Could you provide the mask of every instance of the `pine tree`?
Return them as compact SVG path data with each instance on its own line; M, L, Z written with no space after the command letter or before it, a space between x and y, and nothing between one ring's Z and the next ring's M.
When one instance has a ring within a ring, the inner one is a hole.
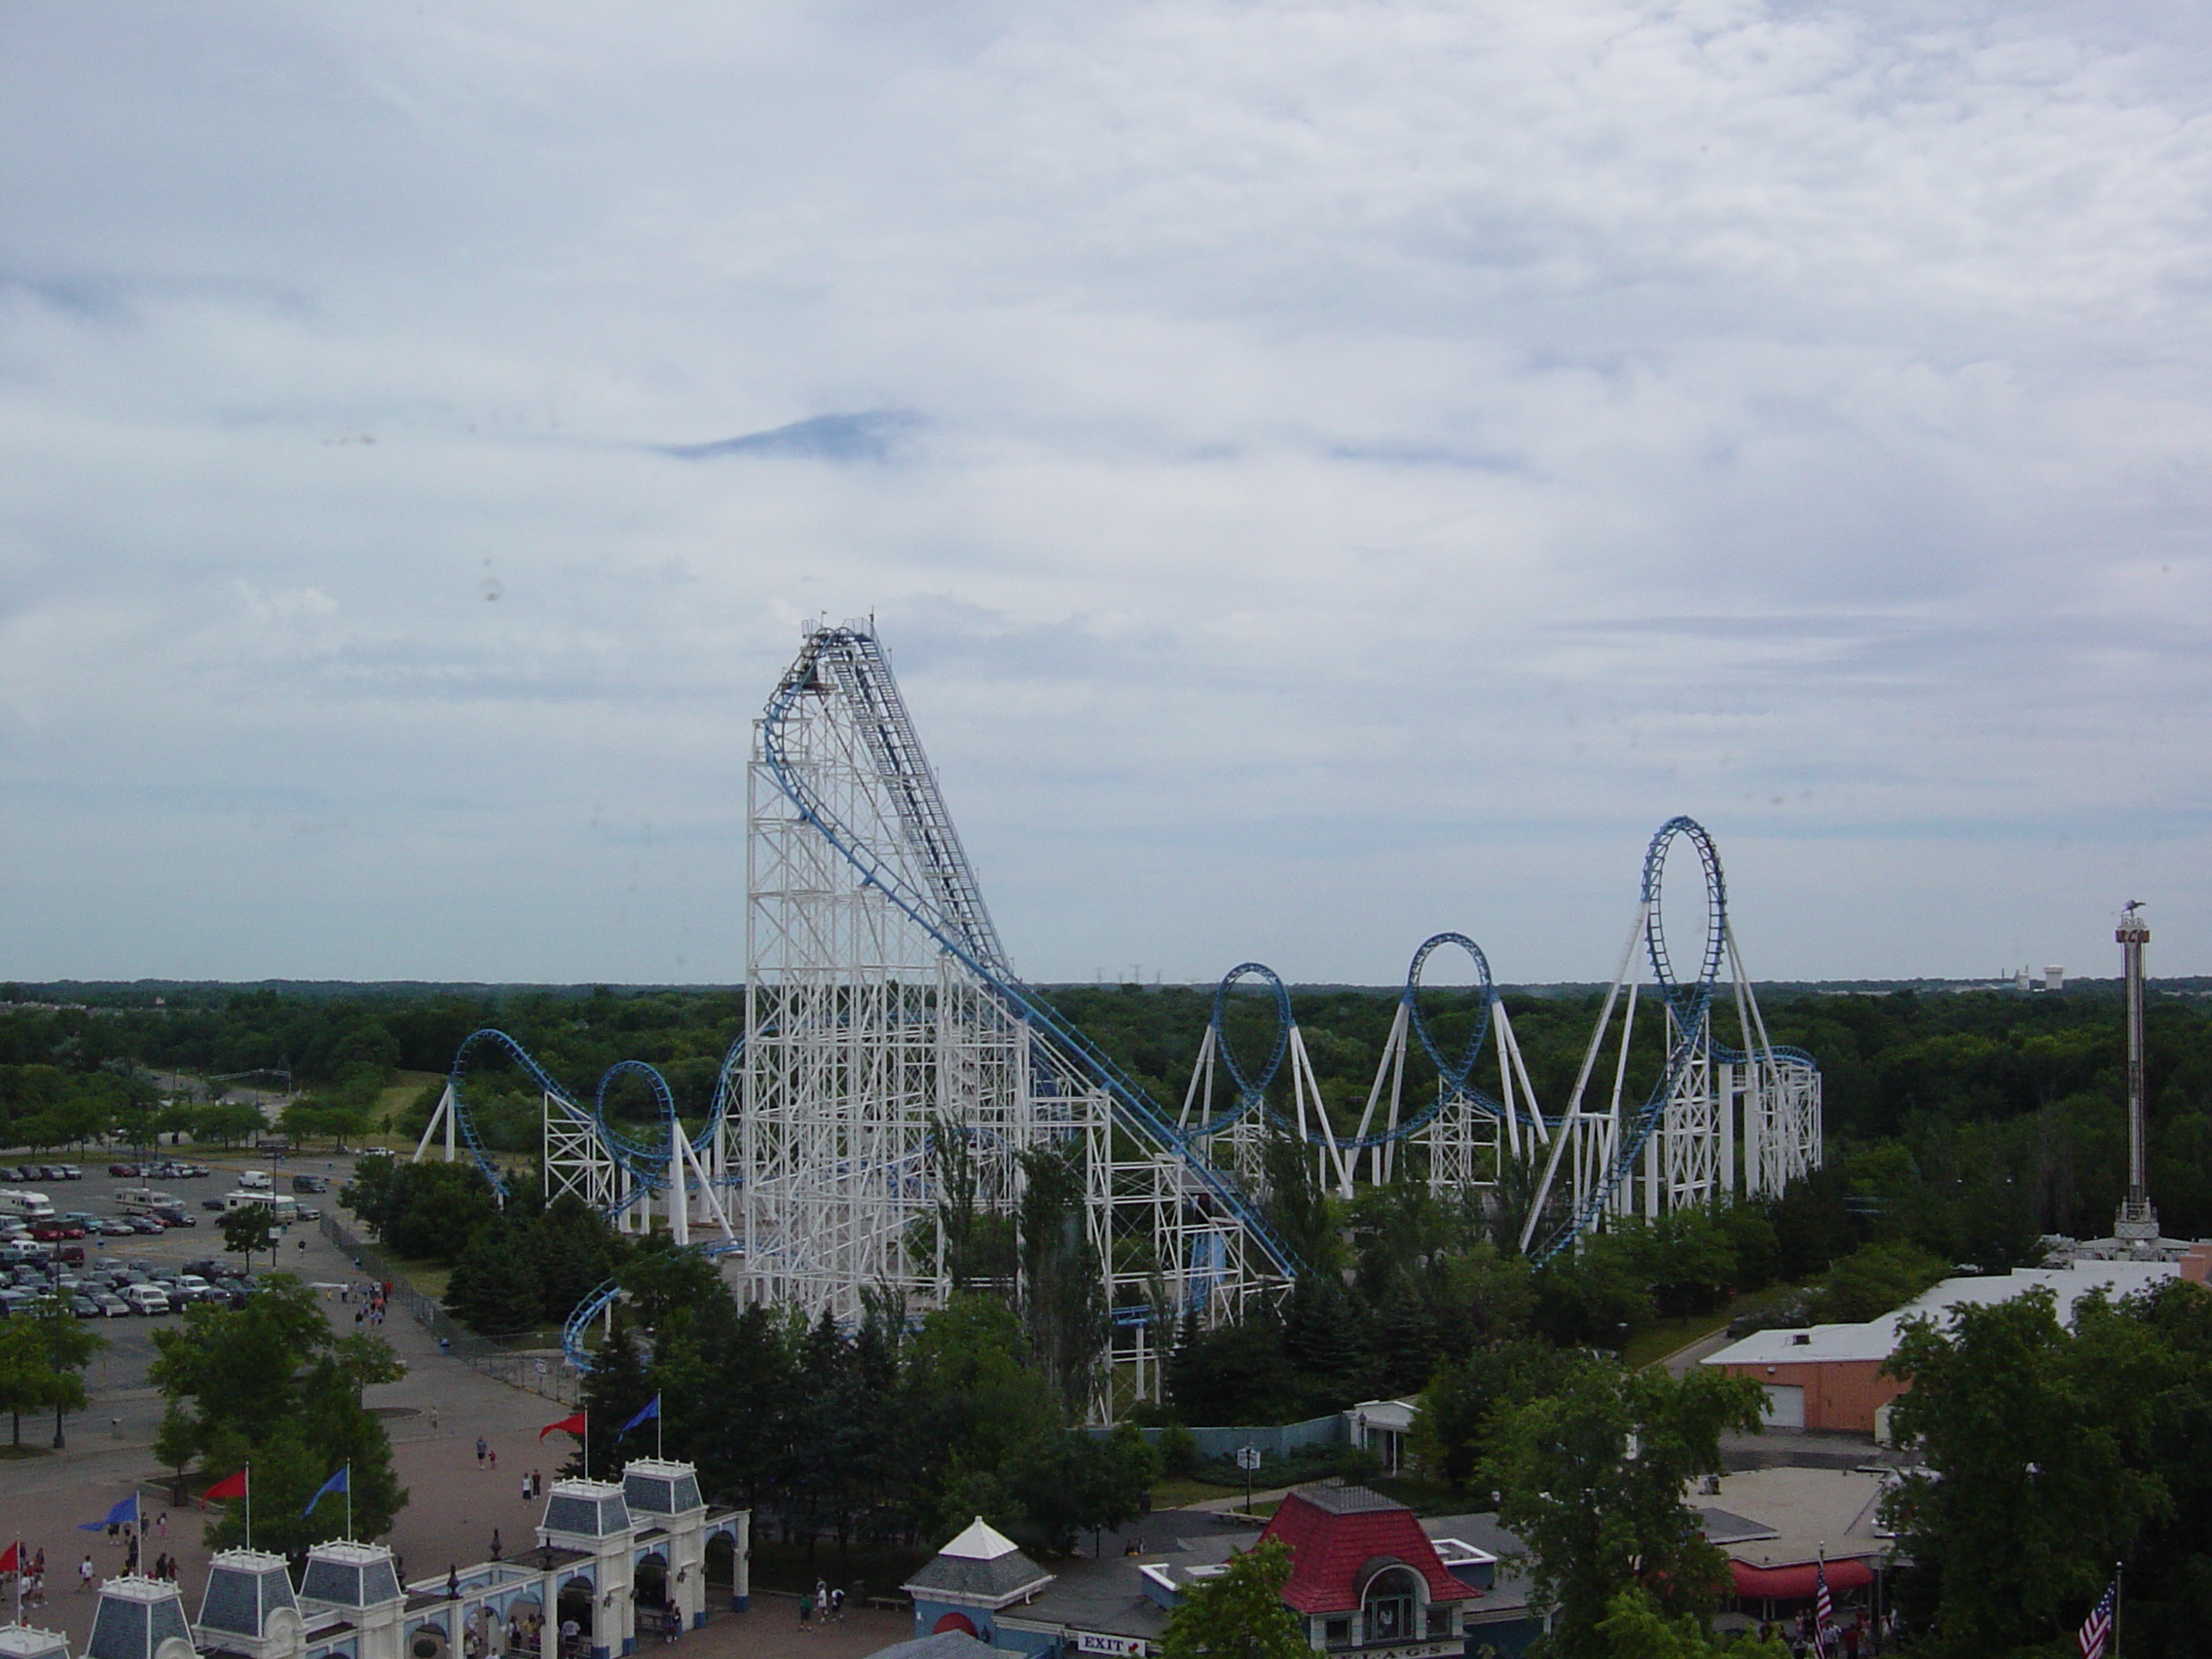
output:
M480 1229L459 1260L449 1279L443 1303L448 1310L469 1328L487 1336L504 1336L536 1328L544 1315L536 1278L518 1248L518 1229L501 1219Z
M630 1325L618 1317L611 1337L596 1351L580 1394L579 1406L587 1415L587 1438L584 1446L563 1470L564 1474L587 1474L600 1481L616 1479L621 1464L630 1456L644 1454L632 1443L622 1439L620 1431L651 1398L654 1390Z

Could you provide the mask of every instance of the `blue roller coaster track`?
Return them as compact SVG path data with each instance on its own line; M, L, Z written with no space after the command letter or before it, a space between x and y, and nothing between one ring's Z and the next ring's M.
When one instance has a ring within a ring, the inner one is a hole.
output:
M1603 1179L1530 1255L1538 1266L1572 1246L1576 1238L1597 1224L1644 1151L1682 1077L1702 1051L1719 1059L1747 1060L1749 1054L1714 1044L1707 1023L1728 950L1725 876L1711 835L1693 819L1678 815L1662 826L1648 845L1642 870L1643 941L1648 963L1668 1014L1668 1050L1659 1077L1616 1147ZM1705 931L1704 944L1690 978L1680 977L1667 940L1664 913L1664 876L1668 856L1678 841L1694 851L1702 876ZM1777 1050L1773 1057L1785 1063L1814 1063L1798 1050Z
M1051 1069L1104 1091L1118 1123L1140 1139L1173 1155L1202 1190L1238 1224L1279 1273L1294 1278L1303 1266L1237 1184L1088 1038L1012 974L927 768L890 672L872 634L849 626L815 630L770 703L761 725L762 756L771 777L801 817L872 888L905 915L1041 1040L1036 1048ZM842 690L868 715L866 730L880 775L893 782L911 848L923 864L927 893L917 890L812 792L787 749L786 722L801 695ZM833 654L844 673L822 671Z
M1489 1117L1503 1119L1507 1108L1472 1081L1472 1072L1490 1032L1498 995L1485 953L1475 941L1458 932L1444 932L1425 940L1414 954L1401 994L1411 1030L1439 1074L1435 1098L1392 1127L1361 1135L1325 1135L1339 1151L1348 1153L1404 1141L1420 1131L1454 1102L1465 1102ZM1287 1051L1294 1020L1288 989L1277 974L1266 964L1248 961L1231 970L1216 987L1209 1023L1214 1046L1236 1089L1235 1101L1222 1112L1183 1131L1195 1139L1212 1136L1257 1109L1274 1128L1290 1130L1291 1124L1265 1101ZM1475 967L1480 992L1476 1023L1458 1056L1450 1059L1443 1053L1419 1007L1419 994L1428 958L1438 949L1449 945L1465 949ZM1237 982L1248 977L1260 978L1272 993L1277 1024L1266 1063L1246 1075L1229 1042L1224 1021ZM1535 1116L1525 1108L1517 1114L1524 1123Z

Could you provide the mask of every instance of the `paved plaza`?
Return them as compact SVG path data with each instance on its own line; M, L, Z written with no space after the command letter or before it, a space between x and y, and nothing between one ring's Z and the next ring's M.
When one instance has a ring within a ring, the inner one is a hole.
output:
M401 1382L368 1390L365 1401L386 1418L399 1479L411 1495L388 1539L410 1576L424 1579L488 1557L496 1529L506 1553L533 1544L541 1505L521 1499L521 1476L535 1467L549 1481L575 1445L565 1433L538 1443L537 1428L568 1414L570 1405L491 1380L439 1351L433 1337L396 1311L380 1330L410 1368ZM176 1321L131 1318L97 1322L112 1348L87 1372L91 1407L66 1420L67 1450L0 1464L0 1546L17 1537L47 1554L48 1604L25 1613L26 1622L64 1632L81 1654L96 1598L75 1590L80 1560L88 1553L102 1577L124 1569L124 1546L76 1526L101 1517L135 1488L152 1530L144 1560L165 1550L178 1558L188 1615L197 1613L207 1561L201 1512L166 1508L167 1482L150 1451L163 1403L146 1382L153 1329ZM909 1614L854 1608L840 1625L801 1632L794 1598L769 1594L742 1615L724 1610L672 1646L698 1659L736 1655L810 1654L822 1659L854 1659L912 1634ZM282 1246L280 1266L313 1283L333 1286L360 1279L351 1263L312 1225L300 1225ZM221 1254L220 1235L206 1224L155 1238L88 1242L89 1253L166 1262ZM57 1208L107 1211L109 1180L92 1178L53 1191ZM323 1297L334 1325L350 1335L354 1309L330 1288ZM51 1445L52 1417L22 1421L26 1445ZM184 1189L194 1198L228 1189L221 1174ZM331 1212L347 1161L330 1167L333 1192L313 1200ZM296 1160L276 1172L326 1171L327 1160ZM473 1448L479 1435L497 1455L497 1465L479 1464Z

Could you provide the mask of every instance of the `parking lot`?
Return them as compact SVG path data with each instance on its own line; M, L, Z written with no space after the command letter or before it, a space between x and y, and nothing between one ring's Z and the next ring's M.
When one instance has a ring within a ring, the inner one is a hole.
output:
M43 1193L59 1215L78 1211L108 1217L123 1215L116 1194L126 1189L152 1186L183 1199L191 1224L151 1235L97 1236L27 1245L50 1263L58 1251L83 1249L87 1272L105 1260L150 1274L182 1271L185 1263L214 1259L236 1268L242 1258L224 1249L217 1215L203 1208L203 1201L235 1191L248 1168L269 1172L276 1193L291 1196L291 1176L307 1172L327 1178L330 1190L320 1195L297 1195L300 1202L335 1214L337 1192L350 1177L351 1157L272 1159L268 1154L216 1156L194 1148L178 1157L211 1169L206 1176L183 1178L118 1177L108 1174L108 1163L132 1161L131 1154L102 1154L96 1163L75 1160L85 1176L73 1181L0 1182L0 1187ZM108 1344L85 1374L94 1404L84 1428L97 1427L129 1436L154 1405L145 1376L155 1354L152 1332L175 1321L173 1316L132 1314L86 1320ZM307 1267L303 1248L317 1229L304 1221L280 1232L276 1254L288 1271ZM268 1271L271 1256L257 1251L252 1264L255 1272ZM103 1407L109 1420L97 1421Z

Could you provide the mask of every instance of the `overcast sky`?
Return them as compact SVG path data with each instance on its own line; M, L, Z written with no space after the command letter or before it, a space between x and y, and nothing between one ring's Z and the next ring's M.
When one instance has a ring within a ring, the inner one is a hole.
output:
M2212 973L2207 510L2212 407L2212 24L2185 5L1412 4L292 4L189 3L0 9L0 974L721 981L740 977L749 729L812 615L876 617L1017 967L1032 978L1208 977L1255 956L1293 979L1391 980L1429 932L1473 934L1505 979L1603 978L1620 952L1646 837L1684 811L1718 838L1747 964L1758 977L1984 975L2031 961L2109 977L2118 904L2152 901L2155 973Z

